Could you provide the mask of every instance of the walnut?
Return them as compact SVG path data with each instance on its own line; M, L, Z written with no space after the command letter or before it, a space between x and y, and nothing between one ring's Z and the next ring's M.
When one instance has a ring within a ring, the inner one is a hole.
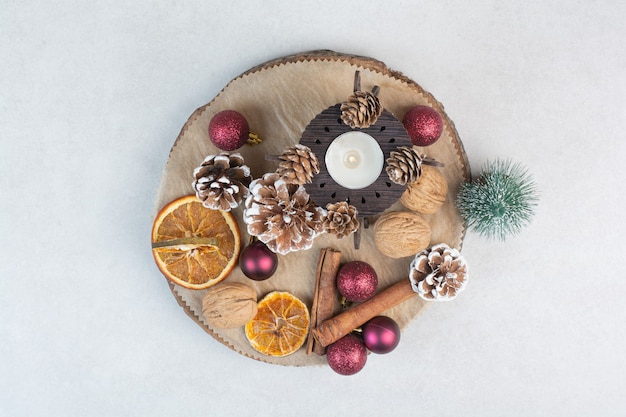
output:
M426 165L422 165L422 172L417 181L408 184L407 188L400 198L401 203L410 210L425 214L431 214L436 212L445 201L448 189L447 181L443 175L434 167Z
M412 256L428 247L430 243L431 233L430 225L418 214L409 212L390 212L381 216L376 222L374 228L374 241L379 251L385 255L392 258L400 258L408 256Z
M209 325L216 328L235 328L244 325L256 315L257 311L257 295L255 289L247 284L236 282L230 283L221 283L210 288L203 297L202 306L203 304L202 312L204 317Z

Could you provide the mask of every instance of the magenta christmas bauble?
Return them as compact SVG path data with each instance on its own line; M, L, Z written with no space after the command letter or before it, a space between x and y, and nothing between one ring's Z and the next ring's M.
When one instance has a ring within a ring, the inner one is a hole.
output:
M349 334L327 347L326 354L329 366L337 373L343 375L352 375L358 372L365 366L367 358L367 350L363 343L355 335Z
M255 241L244 248L240 254L239 263L242 272L249 278L256 281L266 280L272 276L276 270L278 265L278 259L277 254L272 251L261 241Z
M349 301L354 302L360 302L365 301L372 297L376 291L378 283L377 275L375 271L370 265L365 262L359 261L353 261L347 263L340 268L336 278L336 283L339 293Z
M213 144L220 149L226 151L232 151L237 149L244 145L249 138L250 132L248 123L244 116L238 112L233 110L224 110L214 115L210 121L209 126L209 137Z
M401 331L399 326L394 320L389 317L383 316L376 316L367 322L362 328L362 335L365 346L373 353L382 354L388 353L396 348L400 340Z
M431 145L437 141L441 135L443 130L443 121L437 111L427 106L416 106L407 112L403 118L403 124L409 135L413 144L422 147Z

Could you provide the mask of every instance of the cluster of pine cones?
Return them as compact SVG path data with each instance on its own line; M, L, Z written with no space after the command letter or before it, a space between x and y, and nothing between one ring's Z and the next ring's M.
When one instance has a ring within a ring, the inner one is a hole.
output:
M313 204L303 185L312 182L313 177L319 173L319 161L309 147L298 144L286 149L279 157L279 166L275 172L266 174L256 180L252 180L250 169L244 162L243 157L238 153L229 154L225 152L218 155L209 155L195 171L193 185L197 196L207 208L229 211L237 207L244 202L244 219L249 233L265 243L272 250L281 254L310 248L315 238L322 233L331 233L340 238L347 236L357 230L359 225L356 208L345 202L330 204L324 209Z
M217 155L209 155L195 171L193 186L197 196L207 208L229 211L244 203L244 219L249 233L265 243L273 251L283 254L311 247L314 238L324 232L333 234L340 238L350 235L359 228L358 213L355 207L344 201L326 205L326 209L316 206L310 199L303 185L311 183L313 178L320 170L319 160L309 147L298 144L288 148L278 157L279 165L275 172L266 174L253 181L251 171L240 154L223 152ZM360 77L356 73L354 93L341 105L341 120L351 128L366 128L374 124L383 111L378 95L379 88L375 86L372 92L360 91ZM411 147L405 146L391 152L386 162L386 172L390 180L398 184L404 185L417 181L422 172L422 163L425 156L419 154Z

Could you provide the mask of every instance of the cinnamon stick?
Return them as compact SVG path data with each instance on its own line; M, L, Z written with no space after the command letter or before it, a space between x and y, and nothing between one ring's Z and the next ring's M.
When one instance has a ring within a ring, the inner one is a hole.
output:
M318 343L324 347L330 345L384 311L401 303L411 298L416 295L411 286L409 279L407 278L387 288L370 299L347 310L334 317L324 321L311 331L313 336Z
M313 303L311 314L311 328L317 327L321 323L329 318L333 316L337 295L337 291L335 282L336 276L340 266L341 256L341 252L328 248L323 248L320 252L316 274L316 279ZM310 333L307 343L307 354L315 353L322 356L325 352L325 346L320 345Z

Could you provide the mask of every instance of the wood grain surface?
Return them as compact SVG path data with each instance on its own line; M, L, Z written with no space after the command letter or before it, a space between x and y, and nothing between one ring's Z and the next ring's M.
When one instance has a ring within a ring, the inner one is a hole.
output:
M446 242L452 247L461 248L465 231L464 224L454 204L454 199L461 183L470 179L470 169L464 149L452 122L445 113L442 105L412 80L375 59L323 50L283 57L255 67L233 79L215 98L195 111L185 123L170 152L156 197L155 211L175 198L192 193L192 172L207 155L220 152L208 139L208 125L213 115L222 110L231 109L239 111L248 119L251 130L265 140L258 146L243 146L239 151L250 165L254 179L277 168L277 161L266 160L265 155L278 155L286 147L299 142L306 127L319 113L345 100L353 92L354 71L360 70L362 88L369 91L376 85L380 87L379 97L386 111L400 119L411 108L417 105L429 105L438 111L444 122L443 134L435 144L418 150L445 164L440 170L448 182L449 188L446 201L437 213L423 216L432 228L431 244ZM341 251L343 263L354 260L369 262L379 274L379 291L407 277L412 257L393 259L383 256L375 247L371 227L361 231L360 249L354 249L353 239L323 235L317 239L311 249L279 257L279 266L275 275L266 281L252 283L236 268L227 280L254 284L260 298L272 290L289 291L301 299L310 307L313 300L317 261L320 249L327 247ZM201 316L203 291L192 291L170 284L173 295L186 313L203 329L218 341L244 356L274 364L297 366L324 365L326 357L306 354L305 349L283 358L267 357L253 350L245 338L243 329L212 329ZM384 313L396 320L402 329L428 305L417 296ZM238 219L243 243L249 240L240 208L233 211ZM397 200L387 211L407 211ZM208 343L207 356L215 348ZM375 215L369 221L375 223Z

